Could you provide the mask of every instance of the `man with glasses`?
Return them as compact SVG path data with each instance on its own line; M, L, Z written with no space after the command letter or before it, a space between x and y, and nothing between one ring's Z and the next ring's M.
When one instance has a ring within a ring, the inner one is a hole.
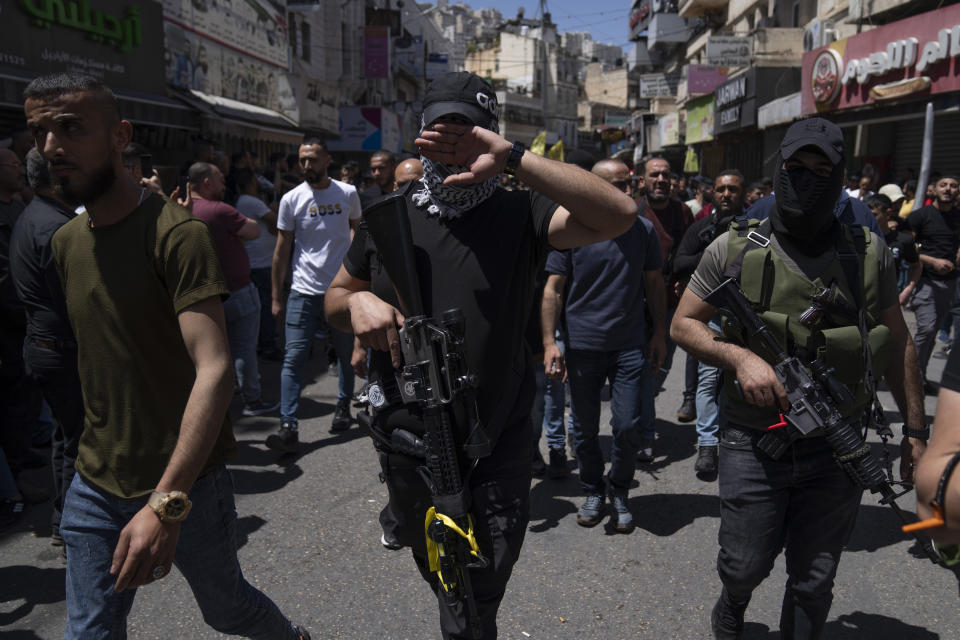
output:
M566 300L567 349L566 356L571 392L574 443L585 500L577 515L577 523L590 528L602 521L606 496L611 498L615 529L626 534L635 528L626 495L634 475L637 453L645 439L653 438L654 408L654 374L665 356L665 298L661 273L662 257L653 224L639 215L630 230L616 238L569 250L551 252L547 261L548 278L544 293L544 308L551 308L554 314L544 313L545 362L558 351L552 340L568 279L569 288ZM609 473L604 479L602 454L599 442L600 397L603 386L610 380L613 438ZM591 171L630 196L629 170L622 162L608 159L599 161ZM652 320L652 337L648 338L644 307L648 306ZM562 378L563 362L550 374Z

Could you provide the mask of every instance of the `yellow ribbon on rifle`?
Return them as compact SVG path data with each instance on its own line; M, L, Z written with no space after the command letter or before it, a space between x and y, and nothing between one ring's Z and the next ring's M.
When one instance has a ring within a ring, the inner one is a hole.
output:
M426 513L425 530L426 544L430 571L436 573L445 591L449 591L456 586L455 582L448 585L441 572L439 558L444 551L442 545L438 545L429 535L429 527L435 520L439 520L448 528L467 540L470 546L470 553L476 557L480 558L480 549L475 537L472 518L468 513L468 531L464 532L451 518L436 511L435 507L430 507Z

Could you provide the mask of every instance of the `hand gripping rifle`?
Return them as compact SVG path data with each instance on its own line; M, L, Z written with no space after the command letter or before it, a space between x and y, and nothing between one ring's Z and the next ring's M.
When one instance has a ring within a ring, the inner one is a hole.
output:
M399 192L373 203L363 214L370 234L397 293L405 320L399 332L404 365L398 383L404 403L420 405L425 430L422 440L402 429L395 429L390 436L391 445L396 451L424 459L424 465L419 470L430 492L433 505L425 515L425 535L430 570L436 573L448 604L465 603L473 638L482 638L482 632L469 570L489 566L476 541L470 507L469 477L479 458L490 454L491 446L478 415L476 400L477 380L467 367L465 343L465 317L460 309L451 309L442 313L439 321L426 315L421 293L405 195ZM467 473L461 474L461 461L466 461Z
M705 297L704 301L720 309L723 314L733 319L752 337L757 338L774 359L773 370L788 396L789 406L778 424L769 426L757 446L773 459L779 459L795 440L818 429L822 430L837 462L859 487L881 494L880 502L890 506L904 525L909 524L905 514L894 501L906 492L897 493L891 486L865 440L851 421L844 419L836 407L852 404L853 397L848 388L836 378L833 370L819 358L807 366L795 356L789 356L774 337L762 319L758 316L734 279L728 278ZM927 556L936 564L942 564L939 554L929 542L914 532L914 537Z

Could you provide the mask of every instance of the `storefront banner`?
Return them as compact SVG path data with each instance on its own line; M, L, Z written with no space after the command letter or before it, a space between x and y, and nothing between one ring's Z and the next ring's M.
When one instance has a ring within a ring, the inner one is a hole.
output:
M960 57L960 5L954 5L891 23L858 35L848 37L804 54L802 68L802 110L804 114L832 111L911 96L930 95L960 90L960 75L956 71L956 58Z
M795 93L773 101L759 107L757 116L758 128L763 129L781 124L789 123L801 117L801 92Z
M281 112L296 121L300 118L295 93L284 70L237 52L168 21L164 23L166 46L166 80L174 86L232 99Z
M694 144L713 140L714 120L714 100L713 95L689 101L686 106L686 144Z
M226 2L210 0L162 0L164 19L218 44L284 70L288 68L288 42L284 17L266 0L231 0Z
M688 93L692 95L712 94L717 86L726 81L727 77L727 68L721 67L702 65L688 65L687 71L688 85Z
M389 55L390 51L389 36L389 27L383 26L366 26L364 32L364 75L368 78L385 78L389 76Z
M709 36L706 45L706 59L708 65L719 66L749 66L751 61L752 38L747 36Z
M384 149L396 152L401 150L400 132L401 128L399 116L382 107L341 107L339 121L340 138L327 140L327 144L329 151L373 151Z
M640 77L640 98L653 98L671 96L677 95L677 89L682 77L677 73L673 74L656 73L652 74L642 74Z
M680 138L680 125L679 114L675 112L664 116L658 120L659 142L660 148L679 144Z
M151 0L22 0L18 1L4 0L0 9L0 63L33 74L40 74L69 71L85 73L94 76L113 88L125 88L160 94L164 94L162 16L161 7Z

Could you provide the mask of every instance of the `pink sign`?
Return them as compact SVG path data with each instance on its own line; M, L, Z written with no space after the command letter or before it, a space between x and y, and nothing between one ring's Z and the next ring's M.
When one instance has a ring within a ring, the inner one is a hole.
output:
M389 74L389 28L385 26L366 26L364 36L364 62L365 78L386 78Z
M727 68L703 65L688 65L688 93L692 95L713 93L716 87L727 80Z
M953 5L945 8L921 14L834 42L829 45L804 54L802 66L802 114L810 114L842 109L907 97L929 95L960 90L960 5Z

